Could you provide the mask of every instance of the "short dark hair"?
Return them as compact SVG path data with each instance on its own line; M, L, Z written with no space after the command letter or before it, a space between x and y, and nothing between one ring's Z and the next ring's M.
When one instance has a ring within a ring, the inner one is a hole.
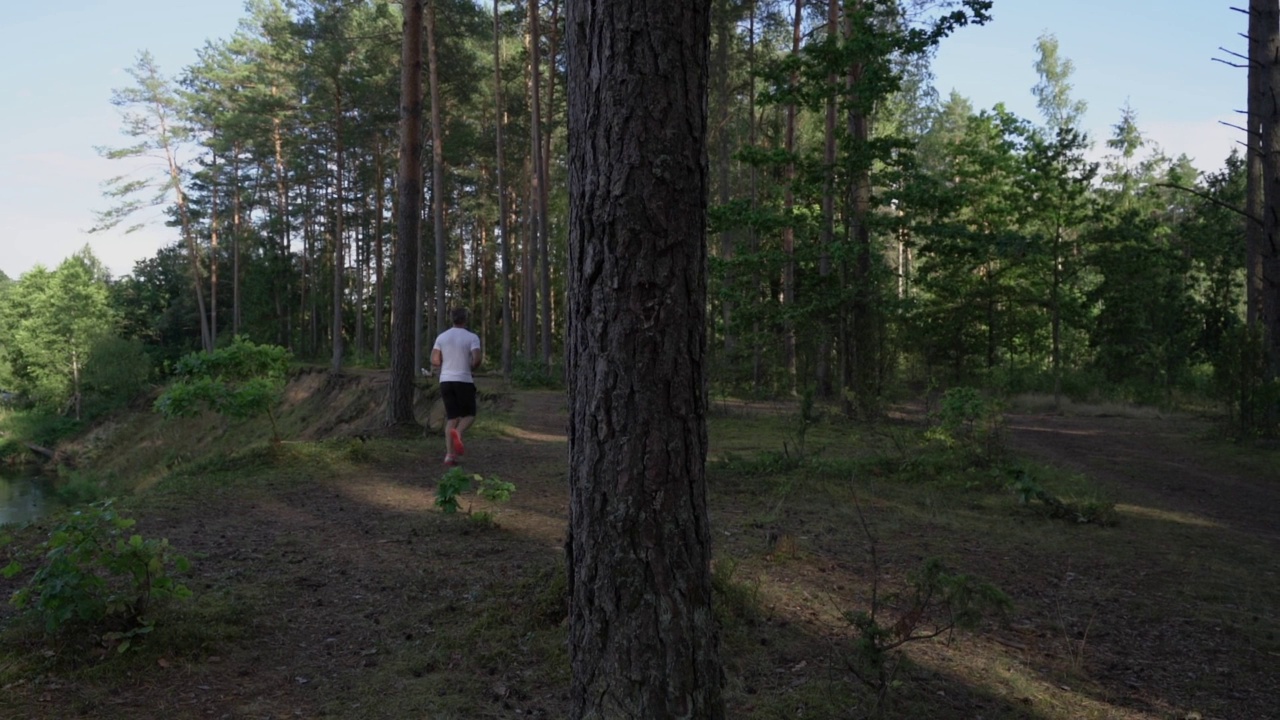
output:
M456 325L464 325L467 323L469 316L468 309L460 307L453 309L451 316L453 324Z

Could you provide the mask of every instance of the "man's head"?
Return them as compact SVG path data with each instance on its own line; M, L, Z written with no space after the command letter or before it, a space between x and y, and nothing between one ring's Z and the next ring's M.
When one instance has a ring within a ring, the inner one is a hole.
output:
M452 314L451 314L453 325L460 327L467 325L469 315L466 308L459 307L452 310Z

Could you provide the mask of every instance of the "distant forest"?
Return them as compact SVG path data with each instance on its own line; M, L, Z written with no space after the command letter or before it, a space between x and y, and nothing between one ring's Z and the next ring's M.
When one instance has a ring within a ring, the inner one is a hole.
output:
M1273 395L1262 289L1261 212L1248 210L1249 162L1243 147L1206 173L1146 140L1136 110L1118 108L1110 137L1089 137L1080 127L1085 102L1071 94L1072 64L1051 33L1037 40L1037 118L1018 117L1002 105L977 109L962 95L939 96L930 71L936 48L953 31L981 34L990 2L714 0L709 69L709 372L715 392L769 396L814 394L857 416L873 416L902 391L969 384L999 390L1170 404L1190 398L1225 406L1242 427L1259 428L1259 399ZM378 0L251 0L236 33L200 48L197 62L171 76L143 51L113 98L132 144L103 151L132 168L145 156L153 173L124 172L110 183L99 227L129 226L145 208L161 208L176 241L116 279L86 249L57 267L0 280L0 386L58 411L117 402L188 352L225 345L237 336L289 348L295 357L342 366L387 367L396 245L416 242L416 362L452 306L468 306L491 366L511 375L557 381L562 371L568 231L563 0L429 2L424 25L421 234L404 238L398 228L402 21L400 5Z

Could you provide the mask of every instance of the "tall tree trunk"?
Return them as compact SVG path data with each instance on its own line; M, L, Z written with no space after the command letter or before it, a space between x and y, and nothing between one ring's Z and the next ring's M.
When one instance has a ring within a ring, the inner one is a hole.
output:
M758 140L756 73L756 18L757 6L755 0L751 0L749 22L748 66L749 72L748 106L749 120L748 138L749 146L754 147ZM763 355L758 349L752 353L752 385L757 390L761 390L763 379ZM750 170L750 207L753 212L757 209L759 198L759 168L753 163ZM759 238L754 228L748 228L748 251L754 256L759 250ZM758 320L753 322L752 331L752 342L760 342L760 329ZM754 272L750 282L754 293L758 291L763 280Z
M1251 1L1248 19L1248 80L1246 138L1246 213L1249 218L1246 222L1246 322L1251 328L1259 321L1262 311L1263 278L1262 267L1264 229L1262 221L1265 201L1264 157L1262 145L1264 108L1268 98L1264 70L1268 62L1265 54L1267 33L1264 8Z
M551 286L551 260L549 242L549 168L553 133L548 129L540 127L538 131L542 137L542 155L539 165L539 231L541 266L540 280L541 308L541 340L543 364L550 369L552 356L551 337L553 310ZM548 71L546 115L554 115L555 68L557 47L558 0L552 0L551 26L548 31L549 39ZM544 117L540 101L534 112L540 123ZM540 69L535 77L541 77Z
M433 225L435 240L435 276L436 282L435 293L436 317L435 326L437 333L448 327L446 297L446 255L444 173L443 150L443 126L441 116L441 102L438 69L438 42L436 17L437 1L430 0L427 15L427 38L431 103L432 151L433 174L432 181L432 197Z
M786 117L784 149L788 159L785 171L784 214L786 224L783 230L783 270L782 287L784 359L786 390L793 395L797 390L797 359L795 321L790 317L795 305L795 219L792 215L795 201L794 188L796 172L794 159L797 118L798 109L794 102L789 102L786 108ZM792 45L792 56L798 56L801 47L803 10L804 0L795 0ZM793 85L800 80L794 72L790 78Z
M335 74L334 80L335 102L335 126L336 172L335 205L332 242L333 252L332 343L332 351L330 373L341 373L344 351L343 322L343 301L345 293L345 232L344 225L345 209L344 168L345 158L343 136L343 96L339 77Z
M497 182L499 230L501 246L501 266L503 295L502 312L502 370L504 379L510 380L512 368L512 315L510 237L508 230L508 214L506 190L504 179L504 129L506 114L503 102L501 68L501 37L499 0L493 0L494 24L495 111L496 137L496 178Z
M414 379L418 370L415 347L414 306L420 274L418 256L422 198L421 172L423 148L421 130L423 109L422 64L423 0L404 0L400 105L400 145L397 184L398 199L397 236L394 244L392 318L390 353L390 375L387 422L392 425L416 424L414 412Z
M367 215L366 220L354 229L353 238L355 258L354 268L356 273L354 291L354 352L358 363L364 359L365 339L365 309L366 275L368 268L368 228Z
M284 160L282 123L278 117L272 117L272 134L274 154L274 168L276 184L276 209L278 224L277 254L275 271L278 275L273 288L277 318L279 338L279 344L284 345L292 340L289 322L288 302L291 248L290 225L288 201L288 183ZM277 96L278 90L274 85L271 91L273 97Z
M1265 98L1263 103L1261 148L1263 156L1264 196L1263 226L1264 230L1262 252L1263 264L1262 309L1264 335L1268 354L1268 379L1280 378L1280 0L1250 0L1250 12L1260 14L1259 24L1262 30L1263 75L1262 86ZM1269 424L1273 424L1280 409L1272 406L1269 411Z
M836 290L828 281L831 274L831 252L835 245L836 185L836 135L838 114L836 101L839 78L834 71L827 78L830 95L827 100L824 130L824 183L822 203L823 222L819 266L822 292L832 292ZM818 325L819 333L815 373L818 397L829 398L834 395L830 369L831 341L832 331L828 314L824 312ZM839 36L840 3L828 1L827 29L828 39L834 43Z
M716 0L714 7L714 21L716 37L715 60L715 85L717 114L715 125L717 144L716 163L717 199L722 208L730 202L732 140L729 126L731 97L730 92L730 77L731 73L729 48L734 15L729 0ZM727 291L721 303L721 318L723 326L723 347L726 364L736 354L736 339L733 329L733 303ZM726 267L724 282L726 289L733 288L734 282L731 264L734 253L733 233L728 229L720 232L720 256Z
M375 293L373 351L375 366L381 366L383 345L385 292L384 283L384 225L385 185L383 162L382 134L379 134L375 143L375 181L374 220L374 271Z
M850 364L852 387L857 408L864 417L874 415L878 410L879 394L877 385L878 365L877 322L872 301L873 293L872 253L869 223L871 211L871 184L869 163L862 163L855 170L852 180L849 220L853 254L852 277L852 300L849 315L852 326L850 336L852 357ZM850 140L859 151L867 146L870 138L869 108L863 107L859 97L858 87L862 80L863 68L860 62L850 65L847 78L851 99L848 115L848 128ZM851 11L861 11L861 1L854 1ZM853 29L851 21L847 25L850 42Z
M232 253L232 316L231 325L233 338L240 335L242 275L240 264L242 250L241 245L242 230L241 195L239 164L241 148L237 146L233 151L232 166L232 185L233 189L232 206L232 230L231 235Z
M532 225L531 244L533 248L533 263L530 269L541 278L546 266L546 221L544 213L543 188L545 181L543 162L541 134L541 51L540 11L537 0L528 0L529 47L530 57L530 135L532 166L531 199ZM542 306L539 327L548 328L546 286L540 291ZM544 329L543 338L543 358L549 357L547 346L548 334ZM536 282L532 274L527 280L531 285ZM531 345L529 355L531 360L533 356ZM535 310L531 304L529 311Z
M521 278L522 282L521 323L524 335L523 350L525 360L532 361L536 354L536 333L537 325L535 272L537 249L537 203L535 193L536 182L532 158L527 163L526 174L530 179L530 184L525 214L526 232L526 239L522 246L522 257Z
M568 361L570 384L570 534L568 545L570 600L571 718L692 718L718 720L725 717L710 573L711 541L706 492L706 207L707 199L706 106L710 0L570 0L567 16L570 204Z
M163 113L157 111L156 116L160 118L161 126L162 148L166 159L171 187L174 191L183 235L186 242L200 325L202 348L205 352L212 352L214 346L206 310L201 280L200 254L191 221L187 197L181 181L181 173L172 147L168 141L169 131L165 123Z
M216 348L218 329L218 277L220 229L219 194L220 187L219 168L217 154L213 153L212 158L210 189L210 292L210 331L211 341Z

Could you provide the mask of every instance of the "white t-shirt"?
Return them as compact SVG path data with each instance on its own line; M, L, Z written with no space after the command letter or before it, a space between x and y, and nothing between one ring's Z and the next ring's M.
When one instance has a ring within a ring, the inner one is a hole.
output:
M439 335L432 349L441 351L442 361L439 382L474 382L471 370L472 351L481 349L479 336L463 328L453 327Z

